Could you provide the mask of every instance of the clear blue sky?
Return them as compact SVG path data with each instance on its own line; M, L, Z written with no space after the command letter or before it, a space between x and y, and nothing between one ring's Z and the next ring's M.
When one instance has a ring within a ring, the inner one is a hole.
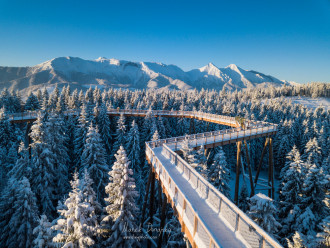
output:
M136 61L154 61L177 65L186 70L203 66L211 61L220 68L233 63L245 69L253 69L283 79L301 82L319 81L330 82L330 0L241 0L195 1L175 0L132 1L126 0L106 1L88 0L90 1L34 0L28 1L0 0L0 66L31 66L59 56L75 56L87 59L95 59L101 56Z

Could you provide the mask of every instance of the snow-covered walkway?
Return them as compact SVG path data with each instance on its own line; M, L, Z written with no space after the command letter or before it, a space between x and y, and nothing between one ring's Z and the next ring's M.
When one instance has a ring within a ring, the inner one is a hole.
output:
M170 190L168 184L165 186L175 203L178 211L181 211L182 218L184 219L185 225L191 233L193 233L194 223L194 219L188 214L183 213L183 207L178 199L178 194L182 194L186 201L186 208L190 208L198 216L200 220L207 220L203 223L199 223L199 225L204 225L207 230L203 230L210 233L214 239L214 243L221 244L221 247L245 247L243 239L233 231L223 218L222 216L215 211L213 211L209 204L198 193L193 185L183 176L183 171L179 171L177 167L167 158L162 154L163 148L159 147L154 149L155 156L157 156L158 161L164 166L164 170L168 173L168 177L171 178L171 182L175 185L180 193L174 194L176 193ZM204 241L210 241L206 234L205 236L200 230L205 227L201 226L197 226L195 241L198 247L210 247ZM198 229L200 232L197 232Z

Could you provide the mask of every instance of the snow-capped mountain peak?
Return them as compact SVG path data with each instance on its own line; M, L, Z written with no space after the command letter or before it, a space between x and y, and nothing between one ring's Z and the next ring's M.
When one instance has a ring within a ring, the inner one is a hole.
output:
M261 85L282 85L287 81L281 81L273 77L254 71L248 71L240 68L233 63L225 68L219 68L211 62L201 68L188 71L184 71L176 65L168 65L156 62L136 62L100 57L94 60L85 60L78 57L59 57L47 61L32 67L0 67L0 89L5 87L12 90L19 90L24 91L35 90L42 87L52 87L56 84L61 85L71 85L72 88L85 89L91 85L94 87L98 85L103 88L112 87L133 88L137 89L150 88L189 89L200 88L215 89L219 90L225 87L228 89L239 89Z
M236 64L231 64L226 67L227 68L228 68L234 71L239 72L243 69L239 68Z

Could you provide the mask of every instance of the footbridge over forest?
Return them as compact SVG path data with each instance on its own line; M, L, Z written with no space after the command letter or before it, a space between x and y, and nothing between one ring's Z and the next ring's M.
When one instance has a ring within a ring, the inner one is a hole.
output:
M161 202L161 217L160 228L164 228L166 203L170 203L181 224L184 233L193 247L282 247L279 243L254 222L232 202L220 192L200 174L177 154L187 136L183 136L154 141L146 142L146 157L151 166L147 184L145 199L142 212L142 222L143 222L149 196L149 217L153 220L154 208L155 178L159 181L165 197ZM120 115L142 117L148 115L166 117L187 118L200 120L232 127L231 129L189 135L189 146L197 148L201 146L205 149L233 143L237 144L236 182L235 189L235 202L238 202L239 179L240 169L244 172L244 168L241 163L242 143L247 150L246 141L265 136L266 140L256 175L253 177L249 161L248 152L246 152L251 190L251 194L254 194L254 189L258 182L258 178L267 145L269 146L269 162L268 185L264 185L268 190L268 195L274 198L274 179L272 141L271 137L277 133L277 125L263 122L244 120L244 123L233 117L190 111L131 110L110 109L107 113L112 116ZM7 115L11 122L33 122L37 117L37 112L31 112L11 115ZM162 242L161 234L158 243L152 241L148 242L148 246L154 245L160 247ZM79 115L79 111L65 111L63 115Z

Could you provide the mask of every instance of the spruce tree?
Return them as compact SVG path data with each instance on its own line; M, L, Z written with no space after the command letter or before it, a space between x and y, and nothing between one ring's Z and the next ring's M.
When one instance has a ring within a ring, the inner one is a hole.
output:
M248 213L251 218L267 232L271 234L276 234L278 230L281 226L277 221L275 217L277 213L277 209L274 204L272 199L261 193L259 193L250 198L250 204L249 211Z
M7 242L10 237L10 228L9 223L14 212L14 204L17 199L18 194L17 193L18 190L17 181L15 178L9 178L9 179L6 186L2 191L2 193L0 199L0 247L7 247Z
M94 210L92 206L84 200L84 198L81 189L80 190L81 185L80 181L78 177L78 173L76 172L71 183L71 187L72 189L67 200L65 202L65 208L57 210L61 215L57 222L58 223L51 228L58 231L57 235L53 238L53 242L58 243L64 247L77 247L86 248L91 246L95 244L95 240L93 238L96 234L97 230L97 226L95 220Z
M107 154L110 154L111 150L111 139L112 141L110 126L111 125L109 117L107 113L107 109L105 105L106 104L101 104L100 109L99 107L97 118L96 116L96 121L99 131L101 135L102 140L104 144Z
M140 161L141 152L140 147L140 135L138 127L138 126L133 119L130 131L128 132L127 137L127 141L126 145L128 153L128 158L131 162L131 164L130 165L134 172L135 175L140 169L141 164Z
M81 165L81 157L84 149L86 136L88 127L90 125L89 121L90 121L87 113L86 106L84 103L81 108L80 114L78 120L78 125L75 130L74 133L74 147L75 167L79 169L80 169Z
M97 200L96 194L93 188L94 181L91 179L87 169L85 168L81 182L81 190L83 197L83 201L89 204L91 208L92 209L93 209L95 213L93 217L91 225L92 224L93 224L97 225L97 221L96 216L100 214L102 210L101 207L101 205Z
M287 238L288 248L308 248L303 244L305 243L304 240L304 235L300 234L302 233L296 232L295 233L293 236L293 240L292 242L288 239Z
M192 147L190 146L189 142L189 136L186 136L184 140L182 141L181 146L181 150L183 154L184 159L194 168L196 168L198 165L198 163L195 157L195 154Z
M9 176L15 178L17 179L15 180L20 180L24 177L25 177L31 180L31 173L32 173L30 160L29 157L28 150L25 146L24 142L21 142L19 148L19 153L20 157L17 160L14 166L10 172L9 171Z
M47 142L50 146L50 150L54 155L54 169L56 177L55 178L55 184L57 185L58 199L64 194L66 193L69 187L68 180L69 176L68 172L69 158L67 146L67 138L66 133L67 133L64 121L61 116L51 116L46 123L47 131L51 135L47 135L48 139Z
M121 145L115 157L117 158L109 174L110 178L110 182L106 187L106 192L108 196L105 200L108 204L105 209L108 215L103 220L105 229L108 229L109 234L108 239L103 243L108 247L116 248L117 247L134 247L140 245L136 239L125 239L125 237L136 235L129 230L137 229L137 216L138 208L135 203L138 193L135 188L135 180L132 178L133 170L129 168L129 162L126 155L126 152ZM113 222L111 229L108 223Z
M57 198L55 194L55 188L56 172L54 168L55 156L52 151L51 146L48 142L49 140L48 135L51 135L47 130L45 123L42 119L43 118L39 113L37 120L33 124L31 128L31 133L29 134L32 139L33 143L31 144L32 150L32 183L31 183L33 191L36 195L39 208L40 212L49 216L53 216L55 209L54 204L54 200Z
M249 208L248 201L249 200L247 187L245 182L243 182L243 184L240 190L240 193L238 201L238 206L242 211L246 212L248 209Z
M302 157L304 160L310 164L315 164L319 168L322 162L322 158L321 149L318 144L317 140L314 136L314 138L309 140L305 147L305 151Z
M111 162L113 162L115 158L114 158L116 153L120 147L120 146L124 146L126 142L125 137L126 132L125 117L122 115L118 118L117 127L115 135L115 141L113 145L112 150Z
M34 248L48 248L55 247L52 241L52 232L51 228L52 226L48 219L46 215L41 215L38 226L34 228L33 233L35 237L35 238L33 241Z
M104 196L104 188L106 184L107 177L107 173L109 169L105 156L106 152L104 148L97 128L94 128L92 124L91 124L88 130L86 137L86 144L85 144L81 159L81 172L82 174L86 168L92 180L97 183L93 187L97 195L97 199L100 201Z
M326 208L323 203L324 195L323 187L321 183L323 176L320 172L316 165L312 165L312 166L308 168L308 172L304 180L301 197L301 201L299 202L299 206L302 212L300 216L298 217L294 226L297 230L304 234L310 235L314 235L317 225L320 221L327 213Z
M40 105L37 97L30 91L28 95L28 97L25 104L25 110L36 110L40 108Z
M280 200L279 204L280 208L279 214L283 228L280 231L280 235L283 237L290 237L293 233L295 231L293 227L300 212L298 205L301 201L301 197L302 191L304 174L303 173L304 167L307 165L301 160L299 151L294 147L292 151L289 153L287 165L283 168L281 174L282 182L280 186L280 194L279 198Z
M16 194L16 200L13 205L13 213L9 222L8 225L10 228L9 237L7 241L6 247L10 248L23 247L28 247L32 246L33 238L33 228L37 225L38 215L38 210L36 204L36 199L34 193L31 191L30 184L27 178L23 177L23 179L19 181L16 186L17 187Z
M323 245L325 247L330 247L330 216L327 216L320 224L320 228L322 231L317 234L317 241L321 246Z
M219 189L219 191L229 198L230 198L230 185L229 187L230 179L230 171L228 167L228 165L226 161L226 157L224 152L221 147L218 152L214 157L214 161L210 167L209 169L209 173L208 177L211 182L215 187Z

